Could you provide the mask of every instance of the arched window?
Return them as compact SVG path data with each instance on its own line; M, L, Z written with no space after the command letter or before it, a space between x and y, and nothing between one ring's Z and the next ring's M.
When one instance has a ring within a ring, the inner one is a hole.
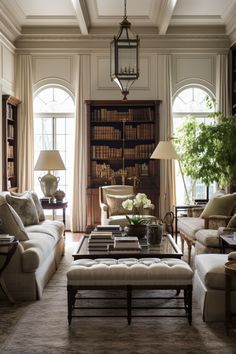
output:
M206 98L209 97L213 98L213 95L208 91L204 89L199 87L192 86L182 90L182 91L178 93L173 102L173 130L175 134L177 128L182 125L185 117L190 115L194 117L198 122L203 122L207 124L212 120L207 115L214 110L208 107ZM205 185L199 180L193 181L190 177L184 176L185 181L188 193L190 198L193 202L196 199L200 200L204 200L213 193L213 185L210 185L208 191ZM176 164L176 181L177 189L176 194L177 204L182 205L186 203L187 199L181 174L179 168L178 164Z
M55 175L60 177L59 188L66 193L66 199L70 202L72 191L71 191L73 152L73 140L75 125L75 106L71 92L64 87L52 85L52 86L43 87L36 92L34 99L34 157L36 162L40 151L54 149L59 150L62 158L66 167L66 171L55 171ZM42 195L39 182L37 177L44 175L46 171L34 171L35 182L34 184L36 192Z

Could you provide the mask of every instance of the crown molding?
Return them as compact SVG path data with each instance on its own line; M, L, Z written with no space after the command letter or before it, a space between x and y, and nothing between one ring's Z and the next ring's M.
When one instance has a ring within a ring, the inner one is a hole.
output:
M10 13L8 9L0 2L0 28L1 30L8 39L13 42L21 33L21 27L19 22L12 13Z
M0 32L0 43L4 45L9 50L13 53L14 53L16 48L12 43L4 34Z

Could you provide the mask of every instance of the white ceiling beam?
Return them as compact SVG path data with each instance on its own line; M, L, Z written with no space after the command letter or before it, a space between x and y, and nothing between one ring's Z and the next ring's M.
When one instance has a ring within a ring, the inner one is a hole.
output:
M162 1L159 14L158 16L157 23L159 31L159 34L163 35L167 33L166 32L170 23L171 18L175 7L177 2L177 0L162 0Z
M87 6L85 0L71 0L75 10L78 23L82 34L84 35L88 35L88 30L90 26L89 14L88 13Z

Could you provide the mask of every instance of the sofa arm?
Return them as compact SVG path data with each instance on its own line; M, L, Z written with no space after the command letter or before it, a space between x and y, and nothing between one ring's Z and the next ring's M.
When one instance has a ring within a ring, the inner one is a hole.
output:
M226 227L231 217L230 216L218 215L213 215L208 218L205 218L205 228L208 229L215 229L215 230L219 228L220 227Z
M22 257L22 268L23 272L29 272L27 273L33 272L39 267L40 261L40 249L39 249L35 247L30 247L23 252Z

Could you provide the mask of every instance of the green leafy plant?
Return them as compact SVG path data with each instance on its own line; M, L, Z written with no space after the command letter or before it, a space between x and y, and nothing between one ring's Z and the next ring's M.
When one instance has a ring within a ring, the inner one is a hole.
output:
M195 118L191 116L186 117L184 124L178 129L175 141L176 148L181 158L181 164L183 173L195 180L199 179L208 186L211 182L216 182L221 186L228 186L226 185L236 186L236 131L235 116L224 117L221 112L215 112L208 115L209 118L213 118L212 121L207 124L197 122ZM209 99L208 101L209 107L212 103Z

